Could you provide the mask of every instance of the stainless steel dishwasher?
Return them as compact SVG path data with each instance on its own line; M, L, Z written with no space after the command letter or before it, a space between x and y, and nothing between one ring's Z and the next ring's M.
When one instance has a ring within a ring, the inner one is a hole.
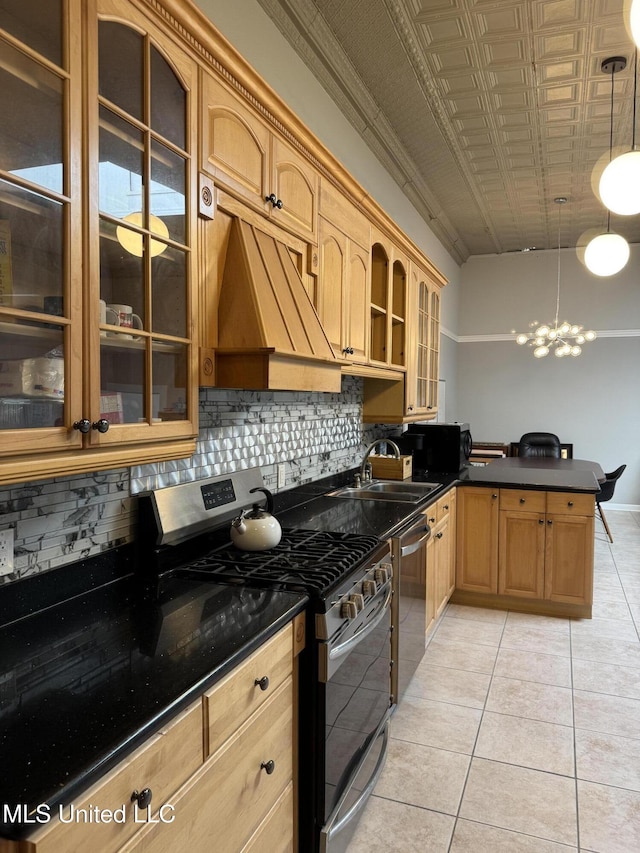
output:
M422 513L391 538L393 561L396 571L396 587L393 602L392 622L393 626L392 641L392 657L394 664L392 671L392 694L395 705L399 703L425 651L427 580L427 542L431 535L426 514Z

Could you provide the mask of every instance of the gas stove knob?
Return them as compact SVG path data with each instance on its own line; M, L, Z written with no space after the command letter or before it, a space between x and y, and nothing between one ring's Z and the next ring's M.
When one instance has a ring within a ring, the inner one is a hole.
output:
M366 596L375 595L378 587L377 582L373 579L368 579L363 582L362 586L363 590L363 594Z
M387 582L389 578L388 571L388 563L375 569L374 576L376 581L379 585L383 585Z
M349 601L354 603L356 607L356 611L359 612L364 609L364 596L360 593L353 593L349 595Z
M356 618L358 611L355 602L348 600L344 600L341 605L341 617L344 619L352 619Z

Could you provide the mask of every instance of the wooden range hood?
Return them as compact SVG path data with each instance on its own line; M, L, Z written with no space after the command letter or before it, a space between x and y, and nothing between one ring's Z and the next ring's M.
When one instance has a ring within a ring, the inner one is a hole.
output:
M216 350L216 384L224 387L254 389L305 390L336 392L341 390L341 362L335 355L293 261L285 244L235 216L231 227L220 294L218 313L218 346Z

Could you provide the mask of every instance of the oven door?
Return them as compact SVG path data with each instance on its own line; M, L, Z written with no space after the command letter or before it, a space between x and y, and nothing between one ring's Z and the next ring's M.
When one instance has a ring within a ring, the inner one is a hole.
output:
M321 690L324 695L325 731L324 746L324 818L320 834L320 853L341 853L346 850L360 814L383 768L387 747L390 710L391 640L391 609L392 587L390 578L359 616L355 631L334 641L320 644L321 672L327 675Z

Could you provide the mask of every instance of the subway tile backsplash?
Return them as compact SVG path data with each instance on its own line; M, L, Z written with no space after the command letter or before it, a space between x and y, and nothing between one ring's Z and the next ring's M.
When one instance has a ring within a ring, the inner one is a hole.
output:
M363 381L355 377L343 377L341 394L302 392L270 392L200 389L200 430L195 454L188 459L12 486L0 491L0 529L14 527L14 573L0 579L3 583L83 559L132 540L135 534L136 495L143 491L224 474L251 467L261 466L266 487L276 491L276 465L285 463L285 489L356 466L370 441L396 431L398 426L361 424Z

